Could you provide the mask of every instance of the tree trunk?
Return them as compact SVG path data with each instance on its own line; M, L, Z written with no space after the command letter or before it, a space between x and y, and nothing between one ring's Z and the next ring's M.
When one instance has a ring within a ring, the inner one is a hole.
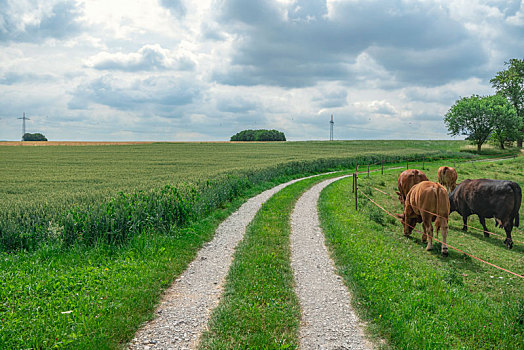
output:
M477 152L481 152L481 148L482 144L480 143L478 144L477 145Z
M504 143L502 140L500 143L500 147L503 151L505 149L504 144Z
M518 148L522 148L523 144L523 140L522 139L518 139L520 140L517 140L517 146Z

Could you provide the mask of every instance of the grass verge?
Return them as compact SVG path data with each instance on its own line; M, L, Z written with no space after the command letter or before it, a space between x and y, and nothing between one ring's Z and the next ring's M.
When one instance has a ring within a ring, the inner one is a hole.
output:
M291 213L297 200L306 189L326 178L340 175L340 174L313 178L300 181L283 189L266 202L248 227L245 237L238 246L226 282L224 296L219 305L213 312L209 324L209 330L202 335L201 349L294 349L298 347L298 328L300 321L300 307L293 288L293 274L290 264L290 251L289 242L290 228L289 223Z
M392 348L405 349L524 349L524 280L490 267L450 249L450 256L445 258L440 255L440 244L435 245L434 252L426 252L418 234L414 233L412 238L403 237L400 223L380 210L363 197L359 197L359 210L355 212L352 197L352 179L339 181L330 186L322 193L319 204L321 221L327 241L340 273L355 296L353 302L362 317L368 321L370 332L386 340ZM461 218L456 213L451 216L448 243L518 273L522 273L523 253L522 245L509 250L505 249L502 238L482 238L482 232L461 233ZM467 177L507 178L523 184L522 159L485 163L456 164L460 181ZM359 188L393 213L402 211L394 192L397 176L403 169L383 174L361 175ZM426 164L431 170L425 169L430 180L436 181L436 171L441 164ZM390 193L392 198L375 191L373 186ZM524 242L522 233L514 232L514 238ZM478 225L478 219L471 217L472 224ZM492 230L500 233L504 231L491 226Z
M123 245L98 244L92 247L77 245L65 250L59 246L47 245L35 251L30 252L0 253L0 349L45 348L88 349L117 349L131 339L139 326L151 317L160 295L187 266L193 259L201 245L212 238L218 224L250 197L289 179L288 177L258 185L223 208L213 211L211 215L183 229L177 229L167 234L143 233L134 237Z

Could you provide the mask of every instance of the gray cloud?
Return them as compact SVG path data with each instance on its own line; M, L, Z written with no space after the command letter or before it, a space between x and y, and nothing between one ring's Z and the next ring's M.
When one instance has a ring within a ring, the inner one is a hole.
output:
M29 73L7 72L0 76L0 85L12 85L21 83L48 82L57 79L53 76L48 74L38 74L30 72Z
M165 116L170 115L174 112L173 108L190 104L200 95L199 87L195 86L193 81L187 81L183 79L177 79L173 77L151 77L144 79L137 79L130 82L121 81L109 75L106 75L90 82L81 85L72 93L73 97L69 103L69 108L74 109L86 109L92 103L104 105L123 111L131 111L140 109L144 112L148 112L160 114Z
M77 34L82 30L82 25L79 18L81 14L80 9L75 1L63 1L50 5L50 2L37 1L5 0L0 0L0 7L2 10L0 13L0 41L8 41L39 42L48 38L63 39ZM24 20L28 18L32 20Z
M419 83L427 85L435 85L470 74L488 58L476 42L465 43L472 40L462 24L450 18L447 12L437 4L396 1L387 3L374 1L336 3L328 16L326 1L298 1L290 7L262 0L249 1L227 0L222 7L218 21L239 38L235 43L235 49L230 66L226 72L216 72L214 78L220 82L232 85L256 85L260 84L296 87L310 86L321 80L346 80L350 75L347 66L353 63L359 54L367 52L381 65L393 71L400 82ZM440 70L441 74L435 79L434 70Z
M183 17L185 16L187 11L185 6L182 1L183 0L160 0L160 4L164 7L167 8L178 17Z
M145 45L135 53L112 53L102 52L90 58L85 65L100 70L118 70L131 72L155 70L175 69L182 70L194 70L195 64L189 57L174 57L169 50L163 48L159 45Z
M244 113L252 111L256 109L257 105L255 102L246 100L246 99L240 97L236 97L232 96L233 97L224 98L220 99L217 103L217 107L218 111L222 112L233 113Z

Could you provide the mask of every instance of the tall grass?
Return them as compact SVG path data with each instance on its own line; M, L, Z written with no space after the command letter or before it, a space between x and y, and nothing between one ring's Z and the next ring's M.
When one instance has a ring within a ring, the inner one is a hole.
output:
M121 192L110 198L84 204L78 204L58 201L44 204L38 202L34 204L18 205L0 211L0 250L11 251L22 249L33 250L48 242L56 242L68 247L77 243L90 245L97 242L116 244L123 243L131 237L147 230L152 230L162 233L168 232L172 227L183 227L190 222L204 217L211 211L222 206L254 185L269 181L280 176L293 176L345 168L353 168L358 164L386 162L410 161L421 158L420 154L400 154L384 155L370 154L344 158L330 158L307 161L292 161L274 166L226 173L213 179L183 183L129 193ZM427 158L455 155L451 153L433 152ZM461 154L462 157L473 157L468 154Z

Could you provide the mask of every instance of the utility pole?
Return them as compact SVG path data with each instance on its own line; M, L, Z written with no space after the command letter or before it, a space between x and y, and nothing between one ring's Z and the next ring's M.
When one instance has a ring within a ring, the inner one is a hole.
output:
M22 142L23 140L23 136L25 135L26 131L26 125L25 121L27 120L31 120L28 118L26 118L25 113L24 111L22 118L16 118L18 119L22 119L23 121L23 129Z
M333 141L333 129L334 123L333 118L333 114L331 114L330 129L330 141Z

